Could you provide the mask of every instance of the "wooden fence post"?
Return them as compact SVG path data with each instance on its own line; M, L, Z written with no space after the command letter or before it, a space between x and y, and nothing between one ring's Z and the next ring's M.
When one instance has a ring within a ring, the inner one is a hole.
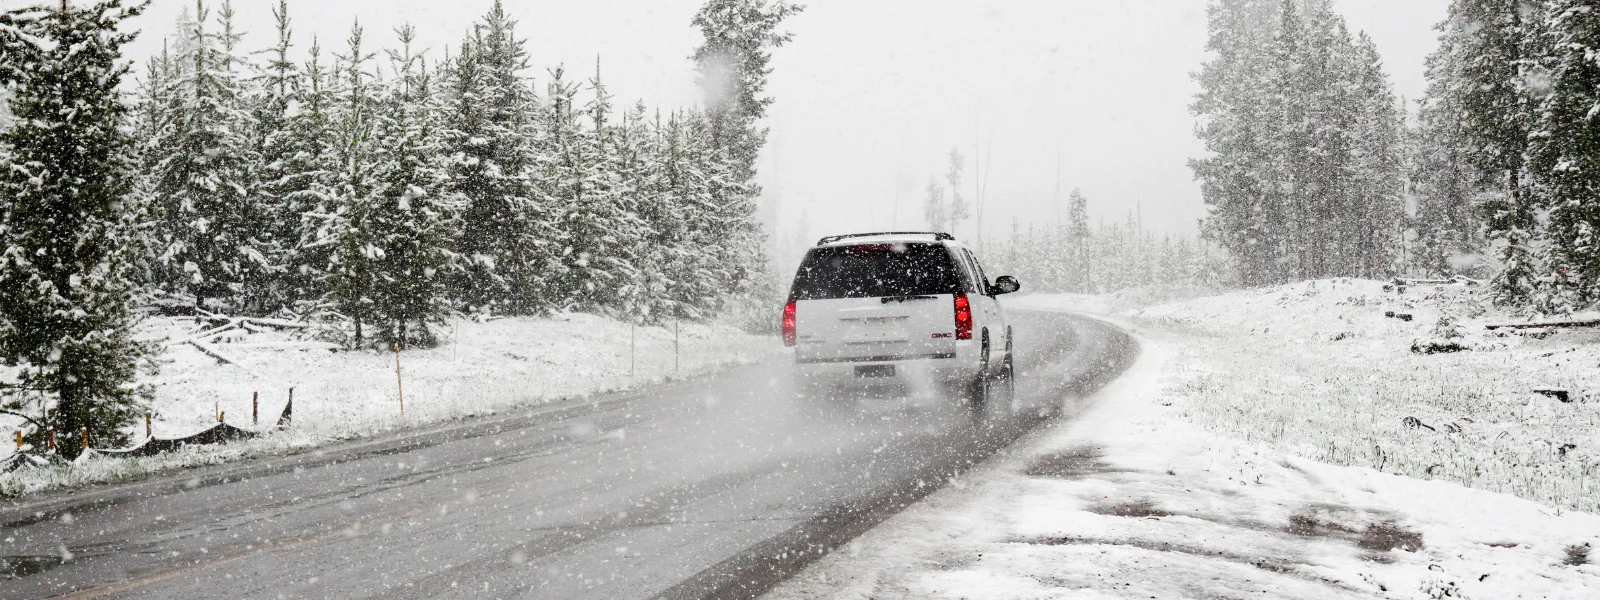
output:
M152 437L152 416L150 411L146 411L145 415L146 435L147 439Z
M398 345L392 346L395 357L395 367L397 382L397 393L399 401L400 417L404 417L403 383L400 359L400 355Z
M89 450L89 437L87 427L81 428L82 450L85 451Z
M258 398L259 400L258 392L252 392L252 425L255 426L259 425L258 404Z
M55 435L54 428L50 427L47 431L47 448L50 452L56 450Z
M17 450L20 454L23 444L23 436L21 431L17 430L15 433L15 439Z

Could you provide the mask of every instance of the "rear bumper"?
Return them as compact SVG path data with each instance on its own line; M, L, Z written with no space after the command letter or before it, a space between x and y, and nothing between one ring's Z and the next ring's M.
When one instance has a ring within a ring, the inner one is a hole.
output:
M797 353L794 368L795 374L803 384L821 386L866 387L889 385L903 385L912 387L957 385L972 381L979 373L979 350L975 344L960 343L954 352L918 355L876 356L835 359L800 358ZM876 371L878 376L861 376L857 367L868 367L862 371ZM893 366L893 376L882 376L882 366Z

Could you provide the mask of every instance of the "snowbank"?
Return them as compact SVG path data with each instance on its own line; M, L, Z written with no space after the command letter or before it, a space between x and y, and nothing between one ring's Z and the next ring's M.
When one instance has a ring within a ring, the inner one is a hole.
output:
M396 355L386 352L336 352L270 329L256 331L234 330L207 347L238 364L223 363L192 345L178 343L210 327L186 318L149 319L144 335L172 343L163 353L152 406L154 437L187 436L215 423L219 413L229 423L248 429L267 429L279 417L293 389L293 427L252 441L207 448L190 448L171 455L137 459L96 458L74 468L28 469L0 476L0 497L78 484L119 480L153 471L314 447L335 440L365 437L401 428L506 410L522 406L631 388L646 384L706 373L731 364L753 362L782 349L775 338L749 335L729 325L685 323L678 327L676 356L673 327L638 327L585 313L543 318L504 318L482 323L466 320L451 326L438 348L406 351L399 355L401 382L396 381ZM252 420L252 396L259 397L259 426ZM145 436L142 422L132 430L136 440ZM0 460L12 451L8 443L0 451Z
M1032 435L1006 453L820 561L770 594L769 598L1236 598L1600 598L1600 567L1587 563L1586 550L1600 542L1600 516L1552 509L1534 502L1439 481L1425 481L1358 467L1339 467L1304 459L1256 443L1228 438L1190 424L1184 399L1171 394L1192 376L1193 363L1181 346L1142 335L1143 354L1131 372L1098 395L1088 413Z

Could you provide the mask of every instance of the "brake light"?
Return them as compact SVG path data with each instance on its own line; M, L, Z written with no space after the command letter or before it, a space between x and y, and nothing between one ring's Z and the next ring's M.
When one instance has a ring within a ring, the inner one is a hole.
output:
M972 328L973 324L970 304L968 298L965 294L954 294L955 337L959 340L970 340L972 336Z
M796 346L796 301L788 301L784 308L782 319L782 335L785 346Z

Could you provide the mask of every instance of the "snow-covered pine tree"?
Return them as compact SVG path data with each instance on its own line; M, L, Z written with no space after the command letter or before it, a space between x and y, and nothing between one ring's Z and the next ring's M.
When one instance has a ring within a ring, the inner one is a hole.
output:
M1403 178L1403 145L1404 127L1401 107L1386 78L1376 46L1365 32L1358 35L1353 49L1352 98L1349 106L1353 113L1352 129L1351 182L1344 189L1346 201L1339 216L1347 226L1348 259L1337 275L1376 278L1390 274L1397 263L1404 219Z
M1267 124L1271 142L1270 176L1264 217L1266 228L1272 233L1270 281L1279 282L1305 278L1312 271L1312 257L1322 252L1313 243L1313 237L1320 237L1314 229L1313 203L1319 198L1316 177L1322 165L1317 150L1318 105L1314 97L1325 80L1314 61L1318 58L1310 47L1311 39L1296 0L1282 0L1280 25L1272 42L1273 59L1267 100L1271 107Z
M635 254L644 236L643 226L632 206L634 191L623 178L618 134L611 122L612 101L602 81L598 71L590 83L594 98L579 111L576 107L574 95L566 91L551 93L550 149L557 159L548 168L555 180L548 197L560 210L557 225L566 243L560 252L565 267L553 291L572 308L596 313L621 308L631 296L638 273ZM582 126L583 117L589 120L589 127Z
M724 310L730 301L767 308L778 300L774 293L777 287L766 253L765 237L756 219L758 185L742 175L742 159L710 143L711 122L706 118L695 121L695 138L705 144L699 154L710 201L708 228L699 230L697 240L701 247L709 248L715 278L705 301L698 305L699 314L695 318L706 318Z
M1549 91L1538 110L1531 134L1531 170L1537 177L1537 192L1542 205L1549 208L1550 266L1557 284L1581 306L1591 306L1600 299L1600 200L1600 121L1596 107L1600 105L1600 11L1593 2L1577 0L1555 0L1551 5L1553 70Z
M321 307L332 309L350 321L353 328L348 343L358 348L386 335L383 330L387 324L377 315L372 286L381 274L381 234L366 221L377 211L368 207L374 195L374 131L379 107L376 77L368 65L377 55L364 49L362 26L355 23L347 40L347 54L337 56L333 111L336 168L330 177L330 214L319 215L329 236L321 242L329 245L329 261L320 279L326 295Z
M325 74L320 71L320 49L314 43L307 68L316 70L307 74L289 55L294 43L286 0L279 0L273 8L277 41L266 53L267 61L250 86L251 133L252 150L259 158L254 174L256 191L264 220L265 239L272 253L273 277L262 309L282 308L320 299L314 273L326 260L318 261L314 249L306 247L305 235L307 215L326 210L327 174L330 169Z
M133 338L136 315L134 212L130 204L135 150L125 127L128 111L119 88L129 69L121 50L135 36L118 30L123 21L140 13L146 5L124 6L121 0L18 9L0 12L0 82L11 95L10 105L18 121L0 134L0 361L17 368L15 381L0 387L6 409L16 411L21 395L46 397L46 414L29 416L37 428L28 435L36 448L44 448L45 427L60 431L57 441L63 455L75 456L84 450L78 431L87 431L91 446L120 447L128 440L123 429L134 417L148 390L136 383L142 358L151 350Z
M155 202L158 179L153 176L161 162L160 148L153 143L166 125L165 120L181 92L179 86L181 74L177 63L169 51L169 41L164 40L161 53L147 60L145 77L139 81L134 96L134 108L129 117L138 169L134 179L134 191L130 200L138 224L134 238L138 255L138 282L142 288L158 289L162 283L159 257L166 247L160 238L159 205Z
M1466 158L1467 149L1459 118L1458 95L1449 90L1460 80L1458 61L1461 55L1451 45L1456 44L1459 36L1447 34L1440 37L1441 48L1428 57L1425 76L1428 83L1424 98L1417 105L1415 126L1412 132L1409 181L1416 204L1414 227L1418 237L1412 262L1426 273L1437 276L1461 275L1471 261L1464 258L1479 253L1483 247L1482 227L1475 204L1480 179Z
M370 324L372 339L386 347L429 347L438 342L433 327L443 322L450 309L447 280L457 261L453 250L461 202L448 189L430 76L421 57L412 50L416 30L408 24L396 30L401 49L389 52L392 77L381 91L375 92L369 171L366 175L365 196L350 197L343 205L336 264L342 266L332 276L341 312L364 316Z
M332 261L336 206L334 192L343 148L339 147L335 121L337 104L333 93L337 77L323 64L323 53L319 40L313 37L306 60L300 68L287 114L286 130L279 137L283 154L279 168L282 177L269 186L280 195L282 203L278 208L283 233L294 245L285 258L285 274L280 278L292 304L303 312L314 309L326 295L323 278Z
M784 19L804 11L804 6L781 0L707 0L693 18L692 24L702 32L703 42L692 55L706 101L705 107L712 146L727 153L735 166L733 176L740 183L750 182L754 177L756 160L768 133L757 125L774 99L764 96L772 50L792 40L792 34L778 31Z
M659 113L650 122L645 104L641 101L624 114L623 122L617 133L618 171L623 187L631 190L630 209L639 223L640 230L631 252L637 272L630 289L620 294L619 313L631 322L644 323L652 321L655 315L670 314L670 306L666 303L669 286L664 277L671 261L678 260L668 245L668 231L681 228L670 200L670 187L665 171L665 146Z
M755 180L755 164L766 141L767 130L758 123L774 99L765 95L772 50L792 40L792 34L778 30L785 19L804 10L803 6L782 0L706 0L691 22L702 32L703 42L692 55L705 99L705 139L711 148L708 177L720 224L713 236L722 261L715 269L723 274L724 296L742 297L748 305L777 301L760 295L777 288L765 251L765 238L755 220L756 199L761 191Z
M651 224L656 255L654 275L663 287L658 292L660 310L654 313L665 320L687 314L686 305L694 293L692 287L698 280L699 261L689 241L691 224L699 219L698 214L706 204L697 201L699 173L690 163L688 134L685 114L675 110L660 131L660 200L656 205L645 209L646 221Z
M1090 268L1092 259L1090 253L1091 233L1087 208L1087 199L1080 190L1074 189L1069 196L1069 211L1064 233L1068 250L1067 270L1065 276L1065 291L1080 293L1093 293L1097 287Z
M270 251L260 226L265 220L252 189L252 169L258 162L247 137L249 117L242 104L242 87L234 67L239 60L230 54L238 35L231 29L231 10L224 10L220 34L206 28L208 11L201 0L197 0L196 17L182 38L184 53L178 56L183 73L159 131L147 149L160 160L155 167L152 204L157 216L164 289L193 296L198 307L232 310L258 310L272 267Z
M932 231L948 231L950 220L949 206L945 199L943 187L939 183L936 177L930 176L926 187L923 208L923 217Z
M1214 57L1203 64L1196 77L1201 89L1190 110L1199 118L1196 131L1210 155L1190 162L1209 210L1204 226L1209 235L1232 254L1239 263L1241 283L1254 286L1279 279L1284 217L1278 183L1273 180L1275 119L1271 77L1274 72L1273 42L1281 19L1281 0L1219 0L1208 7L1208 49Z
M1449 10L1440 51L1451 51L1452 73L1457 79L1445 88L1459 120L1466 159L1479 176L1479 184L1490 192L1480 208L1499 265L1491 285L1497 301L1508 304L1527 303L1535 293L1536 279L1543 270L1532 247L1539 235L1526 163L1531 111L1526 87L1529 64L1528 17L1536 15L1538 7L1519 0L1454 0Z
M554 298L547 288L554 260L550 255L561 242L550 228L554 216L535 188L540 145L535 117L543 112L530 81L521 74L528 68L525 41L516 36L515 25L498 0L465 40L444 75L447 155L453 157L450 172L453 190L467 199L457 251L466 261L457 287L462 303L470 310L530 314L550 309Z
M950 187L950 198L948 204L948 216L950 224L950 233L954 234L955 230L961 222L971 218L971 211L967 201L961 195L960 191L963 177L964 159L957 148L953 147L949 155L946 176L946 181Z

